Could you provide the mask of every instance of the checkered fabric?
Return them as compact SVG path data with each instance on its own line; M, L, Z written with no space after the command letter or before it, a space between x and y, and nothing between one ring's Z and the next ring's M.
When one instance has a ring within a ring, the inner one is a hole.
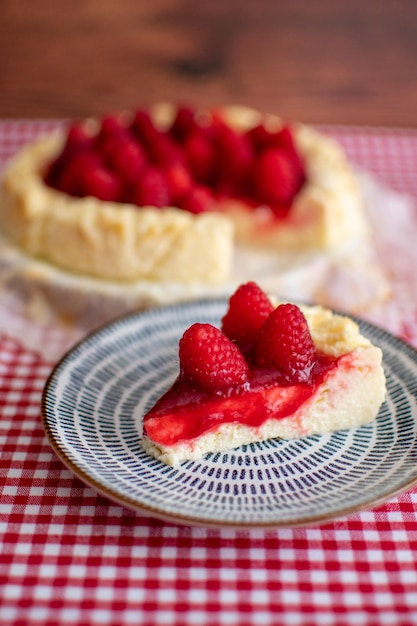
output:
M0 622L2 626L100 625L171 626L201 625L220 626L330 625L417 625L417 490L410 491L379 507L316 528L241 531L182 527L147 518L114 504L85 486L62 465L48 445L38 415L43 384L53 364L9 337L4 327L0 333ZM376 175L388 186L417 198L417 131L334 127L323 129L343 143L352 161ZM8 121L0 123L0 160L6 159L23 143L55 126L58 122ZM417 346L417 317L415 308L403 328L405 336Z

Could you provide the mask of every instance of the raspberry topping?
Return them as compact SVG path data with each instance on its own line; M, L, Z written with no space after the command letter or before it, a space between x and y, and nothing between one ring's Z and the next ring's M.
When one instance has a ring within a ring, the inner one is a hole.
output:
M165 172L170 196L175 204L180 204L184 197L189 193L193 186L192 176L188 168L183 164L179 162L176 162L166 167Z
M49 172L51 178L59 176L60 184L60 189L65 192L73 195L86 196L88 193L85 183L85 179L88 172L93 171L100 165L100 159L92 152L87 150L81 152L67 164L65 161L65 156L63 153L61 161L56 160Z
M290 204L293 198L299 189L299 173L298 168L289 152L279 147L267 149L260 157L255 169L255 185L258 199L268 205L283 205Z
M184 143L184 148L186 156L190 169L198 183L208 183L213 180L215 164L215 151L208 133L201 129L197 129L189 134Z
M173 123L170 130L171 135L178 141L181 142L194 130L199 127L198 126L195 119L195 114L191 107L184 106L179 106L176 113Z
M137 137L140 142L146 147L152 146L153 141L159 137L159 133L152 120L149 112L142 110L138 110L135 114L132 124L132 128L134 133Z
M208 392L223 392L240 386L247 381L264 380L280 380L282 384L308 382L319 358L305 317L299 307L293 304L282 304L275 308L263 290L255 282L249 282L240 286L230 298L228 310L222 320L221 330L209 324L194 324L184 333L179 345L179 351L181 378L193 384L201 390Z
M67 153L72 152L77 152L91 148L92 144L92 138L91 136L81 123L74 123L69 129L66 140L66 144L64 149Z
M44 180L49 186L74 196L96 195L99 199L107 199L117 202L131 202L138 205L175 206L193 213L217 209L221 200L234 199L243 201L250 206L267 205L277 217L285 216L305 180L304 166L295 144L292 130L287 126L272 133L263 123L244 133L228 124L220 110L198 115L189 107L178 107L171 124L164 128L159 127L148 111L140 109L131 115L108 115L101 120L96 131L91 123L75 123L69 128L63 150L47 168ZM96 163L86 165L85 154L91 162L95 159ZM155 175L155 167L160 174Z
M133 201L140 206L154 206L160 208L169 205L169 192L168 183L165 178L163 171L156 167L149 167L142 175L133 191Z
M209 324L195 323L184 334L179 343L179 355L181 376L204 391L211 392L219 391L244 384L248 379L248 366L243 356L235 344L230 341L220 330Z
M218 156L217 160L217 184L220 185L220 192L224 186L229 190L234 187L237 193L239 194L247 180L254 162L254 152L247 136L232 129L224 123L217 123L214 129L214 134L213 138Z
M218 431L222 424L239 424L259 429L270 418L278 420L293 416L311 398L328 375L337 365L338 359L316 351L306 320L300 309L295 304L282 304L275 309L263 291L254 283L248 283L240 286L230 300L229 308L223 320L223 326L229 328L232 334L253 333L254 344L245 357L236 344L217 328L207 323L194 323L184 334L179 343L180 373L176 380L144 417L144 433L155 442L165 446L172 446L181 441L193 441L205 433ZM239 310L243 316L239 320Z
M126 138L124 139L120 138L113 141L112 149L108 149L108 154L107 161L110 168L122 178L126 183L134 183L144 171L146 166L146 156L142 146L131 139Z
M259 286L253 282L249 282L240 286L230 298L228 310L222 320L222 331L244 351L252 346L262 325L272 312L274 308L269 298Z
M317 352L306 320L299 307L293 304L282 304L274 310L261 327L255 347L255 360L258 367L268 368L275 368L283 373L288 380L296 382L306 382L317 360Z
M214 199L213 195L208 188L202 185L199 185L192 188L182 202L184 209L194 214L197 214L212 210L214 203Z
M98 166L92 167L84 172L83 189L84 193L87 195L96 197L103 201L118 201L120 193L120 182L114 174L103 166L97 165Z

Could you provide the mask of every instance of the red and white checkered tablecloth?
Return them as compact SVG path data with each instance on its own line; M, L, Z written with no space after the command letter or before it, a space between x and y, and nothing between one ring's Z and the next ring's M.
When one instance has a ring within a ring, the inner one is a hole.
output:
M417 625L417 489L395 498L384 505L319 527L291 529L241 531L181 527L143 517L110 502L76 479L55 456L47 442L40 421L39 407L43 385L53 363L7 335L7 328L0 328L0 624L4 626L101 625L181 626L190 625L235 626L316 625ZM324 130L342 142L354 164L378 177L383 184L417 201L417 131L387 129L328 127ZM0 165L23 143L55 126L58 122L6 121L0 123ZM405 337L417 346L417 294L408 294L407 319L400 320L398 328Z

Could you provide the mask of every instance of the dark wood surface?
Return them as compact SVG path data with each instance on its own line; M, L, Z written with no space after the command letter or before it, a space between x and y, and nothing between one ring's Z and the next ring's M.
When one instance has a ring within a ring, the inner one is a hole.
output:
M40 117L45 118L77 117L144 105L161 100L188 102L200 105L241 103L312 123L417 127L417 0L87 0L63 3L56 0L0 0L0 118Z

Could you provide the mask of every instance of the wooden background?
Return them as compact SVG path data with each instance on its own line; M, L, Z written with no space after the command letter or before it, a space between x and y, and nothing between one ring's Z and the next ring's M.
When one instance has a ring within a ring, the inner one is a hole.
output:
M243 103L306 122L417 127L417 0L76 0L65 2L57 0L0 0L0 118L42 117L47 118L77 117L144 105L164 99L203 105L230 103Z

